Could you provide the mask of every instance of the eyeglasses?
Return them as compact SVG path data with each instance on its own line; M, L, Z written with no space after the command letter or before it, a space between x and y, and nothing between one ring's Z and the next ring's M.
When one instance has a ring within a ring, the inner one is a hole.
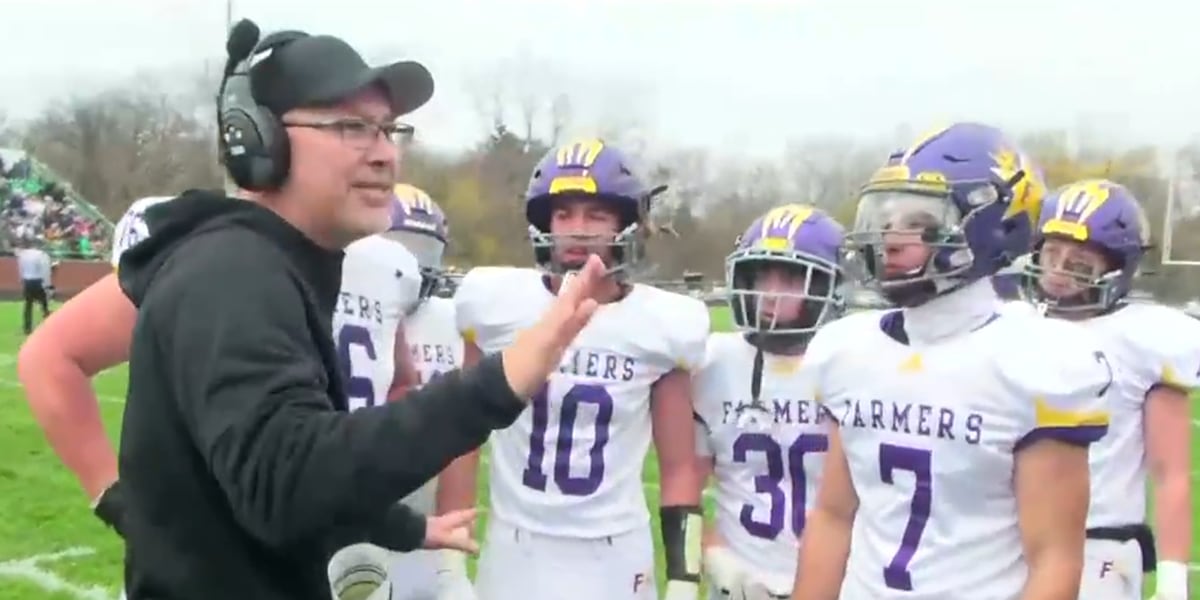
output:
M369 120L352 118L321 122L304 122L286 121L282 124L287 127L307 128L333 132L337 134L345 142L357 148L366 148L375 142L381 134L391 143L401 147L407 146L413 139L415 132L415 127L407 123L397 122L377 123Z

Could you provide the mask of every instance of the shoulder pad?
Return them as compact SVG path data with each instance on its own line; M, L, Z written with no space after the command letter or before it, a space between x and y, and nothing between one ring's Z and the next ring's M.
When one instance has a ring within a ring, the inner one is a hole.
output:
M1136 350L1132 354L1143 360L1141 368L1150 378L1149 384L1163 384L1185 391L1200 388L1200 319L1193 318L1176 309L1157 304L1148 303L1129 306L1111 316L1118 318L1123 317L1116 334L1120 343Z
M540 276L535 270L510 267L475 267L468 271L459 283L453 298L456 327L466 343L475 343L481 325L495 307L504 305L505 292L526 284Z
M1028 416L1027 428L1031 431L1058 431L1066 441L1085 444L1093 442L1103 436L1108 424L1108 396L1114 380L1116 365L1110 362L1101 342L1094 334L1078 324L1060 320L1038 318L1021 328L1022 336L998 340L1008 348L1001 348L1001 376Z

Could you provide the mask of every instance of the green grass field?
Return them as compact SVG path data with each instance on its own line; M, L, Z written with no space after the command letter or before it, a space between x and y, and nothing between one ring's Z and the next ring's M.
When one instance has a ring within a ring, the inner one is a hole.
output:
M45 442L26 405L15 374L15 357L21 342L19 306L9 303L0 305L0 600L111 600L117 597L122 574L122 552L120 540L91 516L88 501ZM106 372L96 379L102 412L114 441L117 436L122 413L126 372L123 367ZM657 506L657 475L653 461L648 461L644 477L650 506ZM728 311L714 311L714 328L728 328ZM1199 444L1193 446L1193 464L1200 468ZM1194 567L1192 589L1200 589L1200 578ZM486 506L486 483L481 481L480 496ZM1195 537L1200 542L1200 529Z

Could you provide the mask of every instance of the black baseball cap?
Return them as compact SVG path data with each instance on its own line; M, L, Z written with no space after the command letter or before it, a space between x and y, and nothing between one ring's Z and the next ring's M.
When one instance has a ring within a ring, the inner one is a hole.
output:
M325 35L310 36L300 32L287 32L287 43L273 44L271 35L258 44L261 49L252 54L251 83L254 99L278 116L295 108L324 106L336 103L374 84L380 84L389 98L393 113L398 116L412 112L430 100L434 90L434 81L426 66L414 61L401 61L378 67L369 67L360 54L341 38Z

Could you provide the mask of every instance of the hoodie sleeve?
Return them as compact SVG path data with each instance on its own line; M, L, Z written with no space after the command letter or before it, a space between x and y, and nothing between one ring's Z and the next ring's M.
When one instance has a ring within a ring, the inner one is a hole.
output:
M182 417L198 451L222 489L236 518L247 531L269 546L280 547L307 540L344 537L348 529L399 551L413 548L423 540L423 520L414 525L414 515L395 513L394 504L429 480L455 458L483 444L492 430L509 426L524 407L507 386L499 356L486 359L474 370L453 373L397 402L347 413L336 411L327 391L327 372L320 358L301 289L281 260L267 260L276 250L258 247L242 238L218 233L189 253L181 253L162 285L169 296L154 316L158 342Z

